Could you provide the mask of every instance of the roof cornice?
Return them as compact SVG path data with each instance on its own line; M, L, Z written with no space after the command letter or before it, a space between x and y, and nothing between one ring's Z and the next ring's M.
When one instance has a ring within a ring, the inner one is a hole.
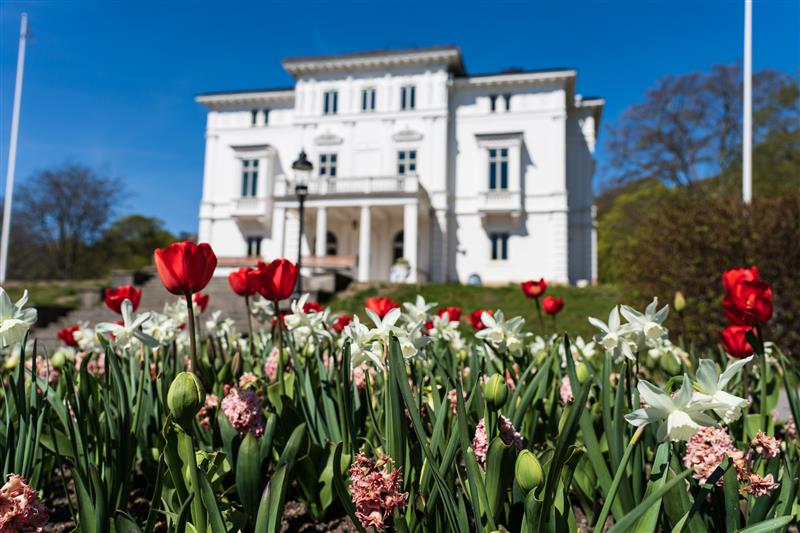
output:
M294 98L294 90L266 90L264 91L255 91L206 94L196 96L195 101L203 105L209 109L228 107L243 105L265 105L277 103L284 103L291 102Z
M486 76L465 77L455 79L455 88L471 88L503 86L527 85L560 81L568 81L576 79L577 71L571 69L569 70L560 70L546 71L531 73L509 73Z
M442 47L444 48L394 51L385 51L346 55L301 58L290 58L282 61L283 68L296 78L309 74L325 72L338 72L354 70L377 70L392 67L399 67L432 64L444 64L457 75L462 75L465 71L460 50L456 47Z

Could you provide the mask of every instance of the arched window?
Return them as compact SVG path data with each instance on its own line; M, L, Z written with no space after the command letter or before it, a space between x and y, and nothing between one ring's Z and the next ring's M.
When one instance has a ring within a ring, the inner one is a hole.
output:
M395 236L392 243L393 251L393 264L397 262L397 260L403 257L404 231L400 230Z
M333 256L337 255L338 247L338 242L337 238L334 233L328 231L326 235L326 245L325 249L328 256Z

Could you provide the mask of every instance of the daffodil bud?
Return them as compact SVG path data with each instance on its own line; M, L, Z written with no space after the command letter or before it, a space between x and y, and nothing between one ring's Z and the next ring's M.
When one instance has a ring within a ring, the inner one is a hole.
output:
M523 450L517 457L515 467L515 478L522 491L526 494L533 489L540 486L544 480L544 474L543 469L539 461L533 453L529 450Z
M236 352L233 357L231 363L231 372L234 377L240 376L242 369L242 362L241 357L239 352Z
M483 393L489 408L493 410L497 410L503 407L507 400L508 394L508 388L503 377L499 374L493 374L483 386Z
M678 291L675 293L673 306L676 311L680 312L684 310L686 306L686 301L681 291Z
M188 372L181 372L174 379L168 391L167 398L167 405L174 418L185 428L191 421L194 416L205 403L205 392L199 380L195 374Z

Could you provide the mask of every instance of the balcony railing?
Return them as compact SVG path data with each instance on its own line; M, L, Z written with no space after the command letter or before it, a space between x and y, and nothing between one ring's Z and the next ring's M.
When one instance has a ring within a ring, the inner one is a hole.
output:
M233 216L243 218L251 218L265 217L267 214L267 209L266 198L258 197L241 197L234 200L233 212Z
M308 195L355 195L389 193L416 193L419 189L419 180L417 176L404 176L397 175L393 176L343 177L314 178L308 181ZM275 196L294 196L294 182L285 179L276 181Z
M522 199L520 191L506 190L488 190L480 193L479 198L479 211L486 213L509 213L515 216L522 212Z

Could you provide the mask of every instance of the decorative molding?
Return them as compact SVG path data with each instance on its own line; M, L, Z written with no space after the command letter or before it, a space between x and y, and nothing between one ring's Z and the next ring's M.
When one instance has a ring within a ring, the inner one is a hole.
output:
M343 139L340 137L330 132L326 132L319 135L314 138L314 143L317 145L323 146L338 145L343 143Z
M423 134L417 131L407 128L397 132L392 135L392 139L397 142L408 142L419 141L423 139Z
M454 82L456 89L473 88L483 88L492 87L529 85L561 81L574 81L577 75L577 71L573 70L558 70L554 71L550 71L531 73L511 73L486 76L481 76L458 78Z
M201 95L195 97L195 101L203 105L210 110L240 106L260 106L279 103L290 103L294 101L294 90L282 90L274 91L266 90L264 91L236 92Z
M437 50L425 50L387 51L371 53L324 57L294 58L287 59L282 62L284 69L296 78L308 74L324 72L336 72L357 70L374 69L378 70L387 68L431 64L443 64L457 73L463 73L464 69L460 51L454 47L449 47Z

